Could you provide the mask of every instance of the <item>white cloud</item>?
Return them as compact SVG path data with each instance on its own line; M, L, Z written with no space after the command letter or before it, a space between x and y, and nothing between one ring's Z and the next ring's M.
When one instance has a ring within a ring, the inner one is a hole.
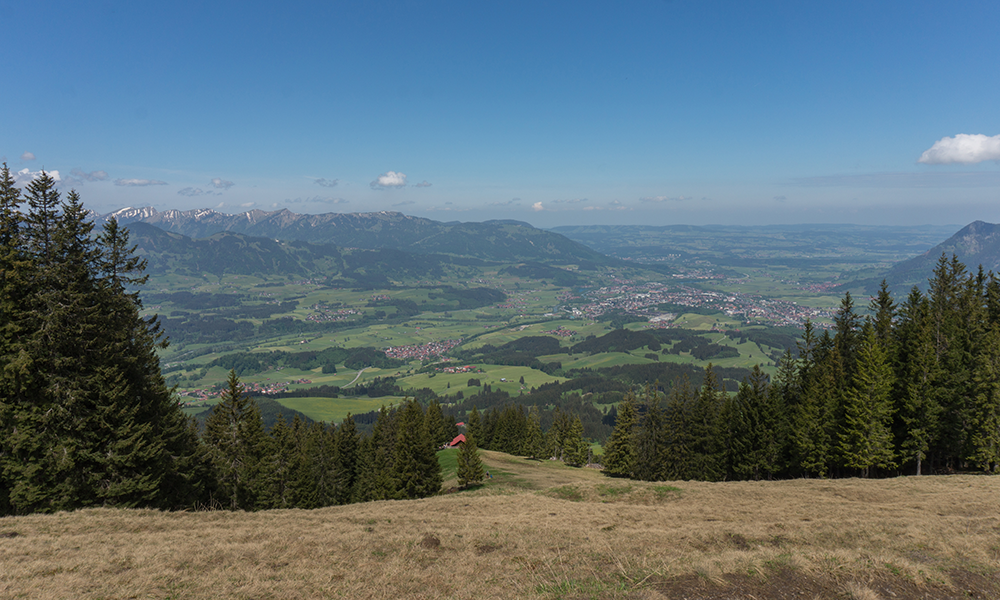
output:
M235 185L234 182L230 181L223 180L220 178L213 178L211 183L215 188L220 189L228 189Z
M416 184L415 183L415 187L430 187L433 185L425 180L421 182Z
M257 205L257 203L255 202L248 202L246 203L240 204L241 209L242 208L249 208Z
M21 156L21 161L32 161L36 160L36 159L35 155L31 152L25 151Z
M1000 161L1000 135L990 137L982 134L958 134L953 137L946 137L936 142L919 157L918 162L925 164L973 164L989 160Z
M532 210L536 211L536 212L544 210L544 208L541 201L537 202L532 205Z
M323 187L335 187L339 184L339 179L335 179L317 178L314 182L319 185Z
M397 172L389 171L379 176L370 184L373 189L401 188L407 185L406 179L407 175Z
M157 180L139 179L114 179L114 185L119 186L136 187L140 187L158 185L167 185L166 182Z
M41 176L42 170L32 172L26 168L15 173L13 177L15 184L19 186L28 184L35 179ZM58 171L47 171L46 173L56 182L61 182L62 180Z

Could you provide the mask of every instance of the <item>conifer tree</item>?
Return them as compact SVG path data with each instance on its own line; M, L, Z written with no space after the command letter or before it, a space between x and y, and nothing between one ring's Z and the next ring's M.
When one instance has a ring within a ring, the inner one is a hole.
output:
M485 470L478 452L478 448L474 437L466 436L466 440L459 449L457 459L458 463L457 470L457 475L459 486L463 488L482 482L485 476Z
M442 483L442 474L433 443L427 430L425 417L418 403L412 399L408 399L400 409L398 430L392 474L395 488L395 497L401 499L422 498L436 494L440 491Z
M481 443L483 434L481 416L475 405L467 416L466 433L467 437L471 436L477 438L477 443Z
M603 475L617 477L633 477L636 465L635 430L638 418L636 400L633 393L629 393L618 406L617 416L614 429L604 448Z
M358 501L386 500L396 497L396 483L393 478L397 430L397 411L388 409L383 405L380 410L371 436L364 438L361 445L356 496Z
M563 441L564 452L563 453L563 460L567 465L580 467L586 465L588 460L589 454L588 455L589 446L585 441L583 437L584 428L581 420L578 415L574 419Z
M524 452L527 457L534 459L540 459L545 458L545 438L540 423L540 414L537 406L532 406L529 410L527 418L527 428Z
M722 447L720 440L719 419L726 395L710 362L706 367L702 386L694 398L690 419L692 470L691 475L693 479L705 481L720 481L724 475L722 464Z
M896 380L895 393L896 399L895 404L898 421L896 439L904 463L913 461L915 465L915 475L921 475L923 468L923 462L929 455L937 436L941 408L938 398L941 378L938 363L935 357L935 348L928 302L915 285L900 310L900 318L895 334L898 351L898 367L899 375Z
M266 504L264 458L272 453L271 442L264 429L259 409L255 401L246 393L235 372L231 369L227 382L227 388L206 420L205 440L209 448L219 481L219 503L231 510L254 510Z
M840 447L845 466L860 470L863 477L869 477L872 468L891 468L895 466L891 430L892 408L890 397L893 375L884 348L877 338L874 326L867 322L863 331L858 356L856 373L853 382L846 395L844 428L840 435Z
M436 399L430 399L426 413L427 429L435 448L452 441L448 436L448 432L445 427L445 420L440 405Z
M659 481L665 479L665 445L666 447L664 418L660 403L660 396L656 390L647 388L644 392L642 405L645 413L642 418L640 427L635 437L636 443L636 460L634 474L635 479L649 481Z
M692 394L687 378L683 377L672 389L668 395L665 413L665 429L664 452L665 457L664 470L665 478L675 480L687 480L696 478L695 472L692 447L693 443L691 431L691 414Z
M970 426L971 450L968 458L983 471L995 474L1000 468L1000 326L994 325L986 335L983 341L983 348L977 359L977 363L974 375L974 382L976 393Z
M335 486L333 494L333 501L337 504L348 504L354 495L358 477L359 455L359 447L360 439L353 419L349 413L336 430L333 437L334 448L333 471L335 475Z

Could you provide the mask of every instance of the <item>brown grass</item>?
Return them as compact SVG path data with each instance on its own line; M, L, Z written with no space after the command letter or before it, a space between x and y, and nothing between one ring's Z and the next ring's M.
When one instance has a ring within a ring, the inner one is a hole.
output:
M481 489L416 501L380 502L308 511L168 513L103 509L0 519L0 598L240 598L244 599L323 598L851 598L873 600L895 598L1000 597L1000 478L975 476L915 477L884 480L811 480L721 483L643 483L603 478L596 472L484 453L494 479Z

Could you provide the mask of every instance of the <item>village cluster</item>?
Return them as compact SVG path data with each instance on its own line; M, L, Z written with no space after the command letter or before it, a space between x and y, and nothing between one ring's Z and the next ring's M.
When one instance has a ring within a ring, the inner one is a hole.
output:
M450 340L437 341L419 345L413 345L390 347L385 350L386 356L396 359L407 360L422 360L435 358L439 357L461 343L462 339L448 339Z
M745 322L759 322L784 326L800 326L807 320L827 319L832 316L832 310L807 307L789 301L769 299L761 296L731 292L708 291L681 285L672 287L657 283L638 284L622 281L619 285L604 287L590 292L589 296L596 300L572 310L574 316L593 319L609 311L616 310L634 314L647 313L660 304L669 304L718 310L729 316L741 318Z
M243 382L243 387L246 392L253 395L264 395L280 393L287 390L290 385L301 384L312 384L310 379L300 379L287 381ZM192 399L181 404L192 404L199 402L208 401L221 396L226 390L224 385L220 385L213 388L205 389L178 390L178 394L182 396L187 396Z

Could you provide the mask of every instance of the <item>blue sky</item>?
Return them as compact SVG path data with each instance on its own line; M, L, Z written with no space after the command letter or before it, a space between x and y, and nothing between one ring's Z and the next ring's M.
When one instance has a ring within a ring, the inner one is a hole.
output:
M973 220L1000 221L999 2L772 2L631 0L626 2L285 2L0 2L4 86L0 96L0 155L25 183L38 170L58 171L63 189L76 188L88 206L102 213L126 206L186 209L208 207L226 212L281 209L314 213L395 210L440 220L520 219L542 227L570 224L759 224L778 223L965 224Z

